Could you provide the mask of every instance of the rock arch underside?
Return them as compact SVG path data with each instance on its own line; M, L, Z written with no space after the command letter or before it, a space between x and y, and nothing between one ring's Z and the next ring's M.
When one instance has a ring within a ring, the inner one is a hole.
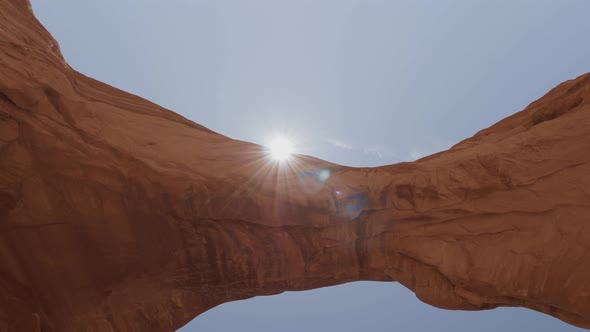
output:
M260 146L226 138L161 107L80 74L67 66L56 42L34 16L27 0L0 0L0 331L169 331L178 328L206 310L224 302L292 290L303 290L358 280L397 281L412 290L421 301L445 309L480 310L504 306L520 306L543 312L577 326L590 328L590 74L563 83L524 109L444 151L412 162L372 168L348 168L302 155L286 167L270 162Z

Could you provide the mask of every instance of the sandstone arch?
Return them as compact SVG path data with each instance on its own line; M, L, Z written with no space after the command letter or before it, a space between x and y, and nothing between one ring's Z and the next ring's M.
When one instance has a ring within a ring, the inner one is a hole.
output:
M259 146L226 138L158 106L75 72L66 64L55 41L35 19L27 1L3 0L0 4L0 289L0 328L11 331L166 331L179 327L203 311L225 301L290 290L311 288L357 280L395 280L413 290L422 301L442 308L478 310L504 306L521 306L544 312L575 325L590 328L590 143L590 75L563 83L523 110L445 151L413 162L374 168L348 168L302 155L289 168L270 163ZM319 169L331 173L325 182L313 177Z

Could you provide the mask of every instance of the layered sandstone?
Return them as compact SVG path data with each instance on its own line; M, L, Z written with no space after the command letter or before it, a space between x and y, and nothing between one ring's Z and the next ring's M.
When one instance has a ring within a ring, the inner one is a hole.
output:
M226 138L161 107L77 73L66 64L56 42L34 17L26 0L0 0L0 295L0 331L170 331L179 327L206 310L223 302L291 290L303 290L357 280L384 280L401 282L425 302L440 308L478 310L506 306L520 306L538 310L578 326L590 328L590 74L562 84L523 110L447 150L414 162L374 168L350 168L299 155L293 164L272 163L260 146Z

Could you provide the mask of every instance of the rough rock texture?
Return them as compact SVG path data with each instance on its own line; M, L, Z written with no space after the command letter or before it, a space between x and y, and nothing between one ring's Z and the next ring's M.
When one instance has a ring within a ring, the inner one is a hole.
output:
M0 331L169 331L179 327L207 309L227 301L291 290L302 290L357 280L387 280L401 282L425 302L441 308L477 310L505 306L522 306L543 312L578 326L590 328L590 74L562 84L525 109L447 150L414 162L375 168L347 168L301 155L289 165L273 163L259 146L226 138L158 106L77 73L66 64L54 39L41 27L24 0L0 0Z

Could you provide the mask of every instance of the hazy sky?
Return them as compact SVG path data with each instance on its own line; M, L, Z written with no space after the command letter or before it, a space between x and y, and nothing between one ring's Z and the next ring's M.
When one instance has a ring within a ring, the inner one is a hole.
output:
M446 148L526 106L558 83L590 71L590 45L588 41L590 0L404 0L326 0L144 1L114 0L96 1L32 0L36 14L58 41L69 64L83 73L157 103L232 138L266 144L277 133L287 133L298 144L296 150L338 163L355 166L371 166L411 160ZM342 331L578 331L550 317L523 309L504 309L473 313L442 311L418 302L410 292L397 284L364 282L299 293L292 293L225 304L202 315L181 331Z

